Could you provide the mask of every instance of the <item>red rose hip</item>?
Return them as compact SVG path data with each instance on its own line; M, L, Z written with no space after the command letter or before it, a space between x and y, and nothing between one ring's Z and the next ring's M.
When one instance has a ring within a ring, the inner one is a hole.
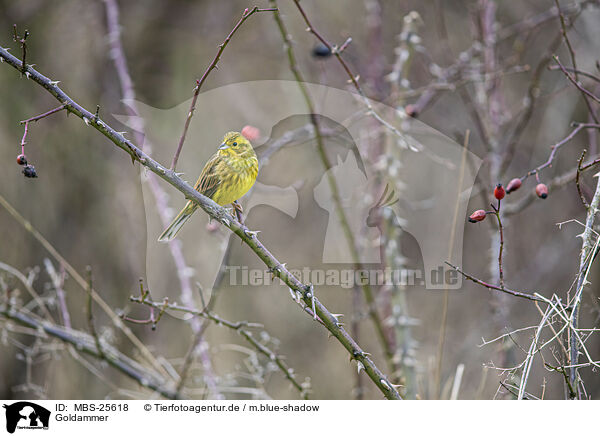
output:
M27 159L25 155L24 154L20 154L17 158L17 163L20 165L26 165L27 163Z
M497 184L497 185L494 190L494 195L496 199L500 200L504 198L506 193L506 192L502 184Z
M508 184L506 188L506 193L509 194L515 191L521 187L522 183L521 179L517 178L513 178Z
M476 210L476 211L472 213L468 219L469 222L474 223L479 222L484 220L486 216L486 212L483 210Z
M541 183L536 186L535 191L538 197L543 198L541 199L546 199L548 195L548 188L545 184Z

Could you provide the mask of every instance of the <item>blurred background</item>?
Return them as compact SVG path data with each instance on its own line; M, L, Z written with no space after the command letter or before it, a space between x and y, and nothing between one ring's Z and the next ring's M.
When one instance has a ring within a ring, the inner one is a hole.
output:
M6 64L0 64L0 279L2 295L35 317L66 326L57 287L63 289L72 329L89 333L86 290L60 262L67 262L85 280L90 266L94 288L112 311L139 320L150 317L149 309L128 300L138 294L141 277L156 301L168 300L202 308L195 277L209 263L264 268L255 255L222 228L210 232L206 214L198 212L177 245L189 269L179 271L171 251L154 243L163 226L151 184L142 183L144 172L95 129L88 128L77 117L61 112L29 125L26 153L39 178L25 178L16 162L24 127L18 122L58 106L53 97ZM580 93L555 66L552 54L571 67L554 1L354 1L321 3L305 0L301 3L317 30L337 46L353 37L343 54L369 97L392 108L384 114L396 124L410 115L462 145L466 130L470 131L469 150L483 161L466 213L489 208L493 186L523 175L547 160L551 146L569 134L572 122L594 121ZM512 331L540 324L540 313L535 303L499 294L465 280L460 291L427 290L423 286L375 287L376 306L395 357L387 360L360 290L324 285L316 294L332 313L343 313L345 326L384 372L392 375L408 398L511 399L533 332L524 330L487 345L483 343ZM155 158L167 167L176 147L195 84L248 4L243 1L163 1L119 2L122 45ZM102 341L144 366L154 367L176 390L178 373L187 370L182 393L189 398L301 398L279 368L236 331L211 321L201 326L179 314L162 316L156 327L123 321L155 359L154 365L95 302L94 323ZM112 56L104 1L22 1L0 0L0 45L19 57L19 43L13 41L13 25L29 30L27 60L41 72L56 81L78 103L93 112L98 104L102 119L117 130L132 131ZM531 178L505 200L504 279L510 289L567 297L577 276L585 212L572 177L583 149L587 149L586 161L598 156L598 139L593 130L573 138L539 176L551 189L544 202L531 194L537 182ZM292 300L286 287L279 284L258 287L230 286L227 275L212 292L214 314L232 322L248 321L265 327L250 327L255 340L280 354L313 399L378 399L383 397L338 342ZM1 316L0 397L65 399L150 398L158 395L107 364ZM267 204L255 205L246 222L288 267L322 267L323 238L313 230L329 220L327 209L303 207L323 174L318 154L305 138L274 154L258 182L283 189L293 186L300 198L296 217ZM234 36L201 91L208 94L225 86L259 80L294 80L272 12L252 15ZM198 109L178 167L192 183L226 131L258 124L255 111L270 111L234 94ZM306 82L349 90L348 77L333 56L315 56L315 40L292 1L278 4ZM597 1L560 1L579 70L598 75L599 34ZM374 121L356 146L371 171L394 185L397 196L412 188L401 183L403 153L381 125ZM463 269L486 282L498 283L497 229L489 219L477 225L464 224ZM422 268L420 244L391 219L384 243L386 267ZM555 399L565 398L564 378L535 360L527 389L534 396ZM581 327L599 328L597 273L592 267L581 305ZM305 111L274 126L263 126L256 144L269 143L310 123ZM159 179L168 215L184 205L182 195ZM600 386L597 374L588 366L580 369L587 396L597 397ZM555 367L562 358L559 340L548 345L544 358ZM582 191L589 201L597 184L592 171L582 174ZM339 137L325 141L332 159L341 153ZM598 355L598 339L591 334L585 342L593 357ZM50 316L30 297L29 286L41 296ZM595 93L599 82L583 76L582 82ZM192 236L199 231L212 238L208 246ZM182 274L192 290L182 296Z

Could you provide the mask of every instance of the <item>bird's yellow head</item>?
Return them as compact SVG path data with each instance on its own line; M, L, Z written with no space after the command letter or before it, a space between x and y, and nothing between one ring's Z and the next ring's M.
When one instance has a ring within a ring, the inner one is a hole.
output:
M251 144L244 136L237 132L229 132L224 135L223 141L218 150L218 154L222 156L233 157L245 157L249 155L253 155L254 151Z

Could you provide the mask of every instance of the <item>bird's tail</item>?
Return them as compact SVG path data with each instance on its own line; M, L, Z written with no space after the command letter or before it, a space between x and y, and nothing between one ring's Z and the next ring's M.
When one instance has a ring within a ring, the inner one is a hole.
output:
M158 239L159 242L166 242L170 241L175 238L177 234L185 223L191 216L194 212L198 206L194 204L189 200L186 205L179 213L174 219L164 232L162 233Z

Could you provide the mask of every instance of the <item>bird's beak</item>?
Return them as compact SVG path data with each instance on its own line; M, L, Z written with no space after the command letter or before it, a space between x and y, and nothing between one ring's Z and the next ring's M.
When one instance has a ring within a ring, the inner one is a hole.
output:
M229 148L229 147L226 143L222 143L219 148L219 150L224 150Z

